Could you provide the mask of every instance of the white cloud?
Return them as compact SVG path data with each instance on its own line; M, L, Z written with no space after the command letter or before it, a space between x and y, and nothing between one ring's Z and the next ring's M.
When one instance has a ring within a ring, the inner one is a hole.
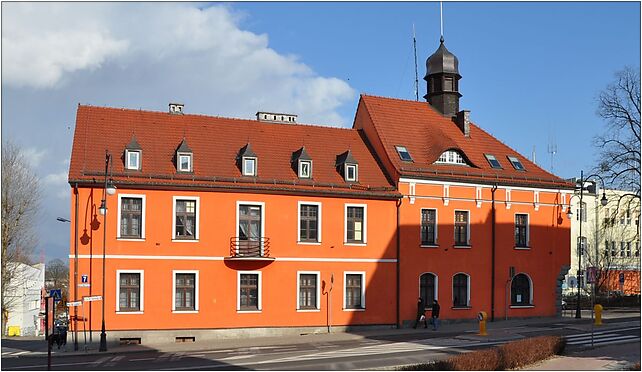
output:
M53 195L58 198L64 199L69 197L70 189L67 180L68 178L67 171L61 171L63 172L49 174L42 178L41 180L43 188L46 192L50 190L54 190Z
M31 147L22 149L22 153L24 158L30 166L33 169L37 168L41 163L45 156L47 152L46 150L41 150Z

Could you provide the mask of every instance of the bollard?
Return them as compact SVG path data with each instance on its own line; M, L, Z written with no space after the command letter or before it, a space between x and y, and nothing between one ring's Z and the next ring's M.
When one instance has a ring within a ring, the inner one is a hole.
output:
M487 313L483 311L478 312L479 328L479 335L482 336L487 336L486 325Z
M602 305L598 304L595 304L594 306L595 318L595 325L602 325L602 313L603 309Z

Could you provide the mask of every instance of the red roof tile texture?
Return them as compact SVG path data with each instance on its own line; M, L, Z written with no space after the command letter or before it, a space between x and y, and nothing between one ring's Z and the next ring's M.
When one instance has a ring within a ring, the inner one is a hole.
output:
M78 106L76 125L69 174L69 182L97 182L103 179L106 149L113 155L113 177L116 183L149 186L214 187L265 190L375 194L387 196L398 195L358 130L298 124L278 124L247 120L205 116L89 106ZM351 184L346 182L335 166L337 157L350 149L359 166L358 184ZM236 160L239 152L249 141L258 158L258 178L242 176ZM313 160L312 171L312 180L300 180L291 163L292 154L303 146ZM142 148L142 166L140 171L125 170L124 149L134 136ZM175 161L176 150L184 139L193 152L193 173L187 174L177 172Z
M356 115L366 115L372 123L388 157L399 174L406 177L438 179L469 182L491 183L496 182L501 184L537 187L572 188L572 184L544 170L476 125L471 122L469 137L466 137L454 121L443 116L426 102L421 102L363 95ZM452 149L460 151L469 160L470 166L450 164L435 164L442 153ZM412 162L402 161L396 150L395 145L405 146L413 158ZM484 154L494 155L500 162L502 169L496 169L491 167ZM524 167L525 171L516 170L509 161L507 156L517 157Z

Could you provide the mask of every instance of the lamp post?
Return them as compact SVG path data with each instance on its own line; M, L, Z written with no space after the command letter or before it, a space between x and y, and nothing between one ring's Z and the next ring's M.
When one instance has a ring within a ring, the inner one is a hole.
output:
M76 302L77 300L77 276L78 258L77 243L78 239L77 234L77 223L75 223L74 248L75 257L74 262L74 273L73 294L74 292L73 301ZM74 306L73 325L74 333L73 331L74 347L74 351L78 351L78 344L77 321L77 306ZM71 220L61 217L57 217L56 220L60 222L67 223L71 223ZM76 199L76 211L78 207L77 198ZM77 210L76 212L76 219L77 217Z
M580 183L579 208L580 212L579 213L579 237L578 258L577 281L577 298L576 311L575 318L581 318L581 309L580 302L581 298L580 293L580 287L581 283L580 281L582 270L581 262L582 262L583 243L582 228L583 217L586 213L583 207L583 200L584 180L583 171L581 171ZM605 206L608 202L603 189L603 195L601 199L601 205ZM602 185L605 185L603 180L598 174L591 175L586 178L597 177L602 181ZM572 216L572 212L569 204L569 211L567 214L570 220ZM585 212L584 214L581 212Z
M102 317L99 352L107 351L107 346L105 328L105 284L106 262L106 239L107 203L106 205L107 195L115 195L116 189L110 177L109 182L108 181L108 171L111 160L111 154L105 149L105 167L104 180L103 199L101 200L101 204L99 208L99 212L103 217L103 249L102 272Z

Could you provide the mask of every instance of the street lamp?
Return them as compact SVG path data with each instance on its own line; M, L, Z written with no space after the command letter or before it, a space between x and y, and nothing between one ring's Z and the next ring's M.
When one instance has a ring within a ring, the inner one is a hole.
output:
M77 228L78 227L74 226L75 230L74 241L74 250L75 254L74 267L74 281L73 294L74 292L73 301L76 302L77 300L77 269L78 265L77 260L77 238ZM77 321L77 308L78 307L74 306L73 325L74 331L73 336L74 342L74 351L78 351L78 344ZM57 217L56 220L60 222L67 223L71 223L71 220L61 217ZM77 197L76 199L76 208L77 206Z
M579 206L580 204L579 229L579 239L578 258L577 281L577 298L576 311L575 318L581 318L580 293L580 280L582 271L581 267L581 263L583 247L582 231L583 213L583 200L584 180L583 171L581 171L580 184L580 193L579 197L580 199ZM600 202L602 206L606 206L608 202L603 188L603 194ZM591 175L586 178L596 177L600 179L604 189L604 182L602 178L596 174ZM569 204L569 209L567 213L568 218L571 219L572 217L572 212ZM597 245L597 242L594 243ZM570 199L569 202L570 205Z
M108 171L111 160L111 154L105 149L105 163L104 184L103 197L99 209L99 213L104 216L103 221L103 249L102 272L102 319L101 326L100 345L99 350L100 352L107 351L107 346L105 328L105 284L106 262L106 232L107 210L107 195L115 195L116 189L110 176L108 181Z

